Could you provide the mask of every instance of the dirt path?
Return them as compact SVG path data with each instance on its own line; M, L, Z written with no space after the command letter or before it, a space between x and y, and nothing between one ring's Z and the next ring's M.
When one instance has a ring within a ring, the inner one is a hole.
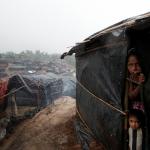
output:
M75 100L69 97L61 97L61 98L55 101L55 105L51 108L50 106L44 109L38 113L31 119L26 120L21 123L16 127L14 132L5 139L2 142L0 146L0 150L81 150L80 146L81 145L77 144L77 141L74 129L73 123L75 116ZM92 146L94 147L90 150L103 150L99 147Z

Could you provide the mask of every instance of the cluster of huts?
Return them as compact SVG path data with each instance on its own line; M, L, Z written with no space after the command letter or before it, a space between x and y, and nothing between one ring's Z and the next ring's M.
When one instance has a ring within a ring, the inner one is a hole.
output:
M25 65L21 63L10 63L5 60L0 60L0 140L4 137L6 133L6 128L12 118L16 120L17 119L24 119L25 117L32 116L40 110L45 107L53 104L54 100L61 96L70 96L75 97L75 78L73 75L72 69L67 64L61 63L63 64L41 63L39 64Z

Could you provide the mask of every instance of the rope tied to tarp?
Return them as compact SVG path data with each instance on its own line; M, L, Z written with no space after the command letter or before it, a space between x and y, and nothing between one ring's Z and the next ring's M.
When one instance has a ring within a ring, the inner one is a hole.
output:
M80 82L76 79L78 84L81 86L79 87L81 87L87 92L94 97L99 101L101 102L110 108L114 110L115 110L123 115L125 115L127 114L123 111L110 104L104 100L94 94L90 91Z
M90 150L90 143L94 140L98 141L97 140L97 139L94 134L93 132L88 126L86 122L83 118L78 109L76 108L77 117L76 120L75 125L75 129L78 141L80 144L83 150Z
M8 93L0 97L0 99L4 98L17 92L24 88L27 88L28 89L26 85L25 85L18 87L18 88L13 90L13 91L8 92ZM36 83L33 83L29 85L34 85ZM34 93L38 93L36 92L31 92Z
M9 92L9 93L6 94L1 97L0 98L1 99L6 97L14 93L15 93L25 87L26 86L22 86L14 90Z
M78 109L76 107L76 111L80 119L88 132L89 132L94 136L93 132L89 127L86 122L83 118Z

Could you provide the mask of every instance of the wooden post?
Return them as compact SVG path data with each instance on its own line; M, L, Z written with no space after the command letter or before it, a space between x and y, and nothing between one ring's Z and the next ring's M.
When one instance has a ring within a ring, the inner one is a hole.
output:
M17 116L18 112L18 110L16 102L16 93L14 93L11 98L11 112L13 117Z
M127 79L125 85L125 89L124 104L124 110L126 113L124 120L124 150L128 150L128 85L129 87Z
M38 86L37 99L37 108L39 111L40 107L40 83L38 81L38 85L37 88Z

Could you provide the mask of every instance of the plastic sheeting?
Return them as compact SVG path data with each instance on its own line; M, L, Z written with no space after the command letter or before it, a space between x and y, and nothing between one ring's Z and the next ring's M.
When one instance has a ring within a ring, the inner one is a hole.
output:
M74 77L68 76L62 76L63 86L63 90L62 95L65 96L69 96L75 98L76 98L76 81Z
M122 96L124 87L125 71L125 62L127 51L127 47L126 42L122 42L122 44L115 45L108 48L100 48L95 52L85 55L82 57L76 57L77 74L77 78L79 82L93 94L98 97L102 99L106 102L109 103L120 110L122 110ZM77 103L78 109L84 119L97 138L101 139L105 146L106 145L109 150L114 149L114 150L121 149L122 143L122 139L119 137L122 137L122 115L118 112L107 106L103 103L94 97L80 86L81 85L77 84ZM106 36L116 43L126 40L124 34L118 38L115 37L111 34ZM111 41L105 41L107 43ZM99 42L101 42L100 40L99 38Z
M121 111L124 111L124 95L125 91L126 71L126 59L129 47L130 48L134 46L139 53L142 59L142 65L147 81L144 87L144 99L146 107L146 111L148 120L150 120L150 81L149 71L150 65L150 47L149 43L150 39L150 13L148 13L143 15L133 18L125 20L106 29L102 31L96 33L86 39L81 43L72 48L69 52L62 55L62 58L67 55L76 54L76 65L77 87L76 95L77 103L77 108L80 115L86 124L96 137L99 141L103 143L107 150L119 150L124 149L124 115L118 111L111 108L114 107ZM150 128L150 123L148 123L148 128ZM112 105L110 106L106 105L105 103ZM100 101L101 98L104 102Z
M62 93L63 83L61 78L54 77L54 76L50 74L48 75L29 75L31 76L26 75L22 76L18 75L16 75L11 78L10 79L8 85L8 92L21 87L23 86L25 87L17 92L16 93L16 101L18 106L33 106L44 107L52 103L54 99L55 99L62 95Z

